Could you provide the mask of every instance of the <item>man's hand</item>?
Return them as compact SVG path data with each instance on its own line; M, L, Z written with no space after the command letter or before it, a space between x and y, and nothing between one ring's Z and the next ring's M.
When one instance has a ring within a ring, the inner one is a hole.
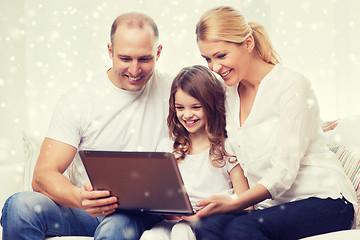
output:
M110 198L110 192L105 190L103 191L94 191L92 185L88 182L86 183L85 183L81 189L81 194L80 192L81 200L81 204L83 208L87 213L93 217L104 216L110 214L114 212L118 206L117 202L117 198L112 196Z

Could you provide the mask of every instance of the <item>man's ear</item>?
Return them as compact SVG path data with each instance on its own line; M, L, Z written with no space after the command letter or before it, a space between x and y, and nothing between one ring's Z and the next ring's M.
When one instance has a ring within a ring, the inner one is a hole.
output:
M156 62L159 58L162 50L162 46L161 43L158 47L157 51L156 60Z
M112 58L113 57L112 46L109 42L107 45L108 49L109 57Z

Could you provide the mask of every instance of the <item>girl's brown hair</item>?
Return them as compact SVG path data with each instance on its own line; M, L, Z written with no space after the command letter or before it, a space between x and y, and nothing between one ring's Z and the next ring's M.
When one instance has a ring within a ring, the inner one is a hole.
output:
M198 100L204 110L206 118L206 123L205 127L210 143L210 158L213 165L217 167L222 167L225 165L224 156L230 156L225 150L224 142L227 135L225 127L226 127L225 106L225 92L223 87L220 82L210 70L203 66L199 65L192 66L183 68L177 75L172 83L169 104L169 114L167 120L170 136L174 141L174 153L178 154L177 160L180 161L184 159L186 154L190 152L191 142L188 132L179 121L176 114L175 101L175 94L180 89L191 96Z

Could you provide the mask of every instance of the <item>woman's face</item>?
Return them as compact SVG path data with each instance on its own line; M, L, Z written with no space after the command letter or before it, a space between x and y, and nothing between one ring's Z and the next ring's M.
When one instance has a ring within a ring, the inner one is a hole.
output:
M250 52L245 41L241 44L237 44L223 41L217 41L199 40L197 43L202 56L207 62L210 69L214 72L220 75L224 81L228 86L233 86L240 82L242 79L246 78L247 71L249 66L250 58Z

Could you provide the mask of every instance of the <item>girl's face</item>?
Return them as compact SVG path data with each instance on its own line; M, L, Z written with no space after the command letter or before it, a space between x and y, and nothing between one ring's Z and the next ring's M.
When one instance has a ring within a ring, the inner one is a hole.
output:
M241 44L237 44L223 41L217 41L199 40L197 43L202 56L207 62L210 69L214 72L221 76L227 86L234 86L246 77L248 71L250 60L250 52L248 46L245 42Z
M175 104L176 114L179 121L186 129L190 134L194 134L205 133L206 115L204 110L200 102L195 98L184 92L183 90L179 89L175 94Z

